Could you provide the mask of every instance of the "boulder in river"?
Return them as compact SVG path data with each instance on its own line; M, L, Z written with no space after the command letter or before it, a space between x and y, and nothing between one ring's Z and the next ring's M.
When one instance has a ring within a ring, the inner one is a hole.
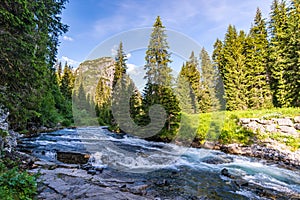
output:
M58 153L57 151L57 160L64 163L71 164L86 164L88 161L90 157L90 155L85 153L73 152L63 152L59 151Z

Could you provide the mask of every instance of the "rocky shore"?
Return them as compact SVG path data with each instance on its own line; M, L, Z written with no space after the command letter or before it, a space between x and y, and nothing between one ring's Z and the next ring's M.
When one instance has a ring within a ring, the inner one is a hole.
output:
M202 145L198 145L197 143L193 143L192 146L197 147L218 150L220 150L226 153L246 156L260 158L280 165L287 168L291 168L300 169L300 149L294 151L288 146L284 143L270 138L271 137L267 137L262 139L255 139L254 143L250 145L234 144L220 144L216 142L211 142L207 141ZM239 119L239 124L243 127L253 132L257 135L266 135L277 134L283 137L289 137L300 138L300 116L292 118L273 118L268 120L255 118L245 118Z

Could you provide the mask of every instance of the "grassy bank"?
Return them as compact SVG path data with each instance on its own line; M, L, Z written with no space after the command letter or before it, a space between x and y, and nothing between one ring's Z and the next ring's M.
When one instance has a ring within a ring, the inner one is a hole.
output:
M177 139L179 140L191 142L193 140L203 144L206 141L216 141L222 144L239 143L248 145L266 138L270 138L276 140L289 146L294 150L300 148L300 137L287 136L279 134L265 133L255 133L242 127L238 125L238 120L241 118L255 118L266 119L288 117L294 117L300 114L300 108L273 108L275 109L257 110L235 111L227 111L190 115L183 113L182 118L181 127Z

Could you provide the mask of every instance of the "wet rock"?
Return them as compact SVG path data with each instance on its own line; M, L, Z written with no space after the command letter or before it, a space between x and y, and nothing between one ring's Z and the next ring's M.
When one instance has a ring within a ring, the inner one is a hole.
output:
M97 174L97 171L94 169L89 169L87 172L88 174L95 175Z
M168 186L170 184L168 180L164 179L159 179L161 180L156 181L155 185L156 183L156 185L161 187L164 186Z
M202 162L209 164L220 164L229 163L233 161L233 159L229 157L228 158L218 157L207 157L203 159L202 158Z
M7 131L9 132L8 137L7 135L4 139L4 151L10 152L17 147L17 139L21 136L18 133L11 130Z
M150 186L146 184L142 185L139 185L127 188L129 189L127 190L134 194L139 195L145 195L147 193L146 189Z
M76 152L57 152L57 160L63 162L63 163L72 164L86 164L88 161L90 157L90 155L88 154Z
M228 169L224 168L221 170L221 175L222 175L229 178L234 179L235 177L229 173Z
M200 147L204 148L209 149L214 149L215 147L215 142L205 141L205 143Z

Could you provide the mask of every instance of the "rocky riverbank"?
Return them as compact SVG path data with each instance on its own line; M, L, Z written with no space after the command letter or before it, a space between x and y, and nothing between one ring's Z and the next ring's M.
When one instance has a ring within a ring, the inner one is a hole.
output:
M239 119L239 124L246 129L252 131L255 135L254 139L253 144L249 145L237 144L221 144L217 142L211 142L207 141L202 145L200 145L195 142L191 145L194 147L212 149L216 150L220 150L226 153L246 156L259 158L267 160L275 163L287 168L291 168L300 169L300 149L294 150L289 146L284 143L288 138L300 138L300 116L292 118L274 118L270 119L246 118ZM284 139L281 141L272 139L272 135L276 134Z

